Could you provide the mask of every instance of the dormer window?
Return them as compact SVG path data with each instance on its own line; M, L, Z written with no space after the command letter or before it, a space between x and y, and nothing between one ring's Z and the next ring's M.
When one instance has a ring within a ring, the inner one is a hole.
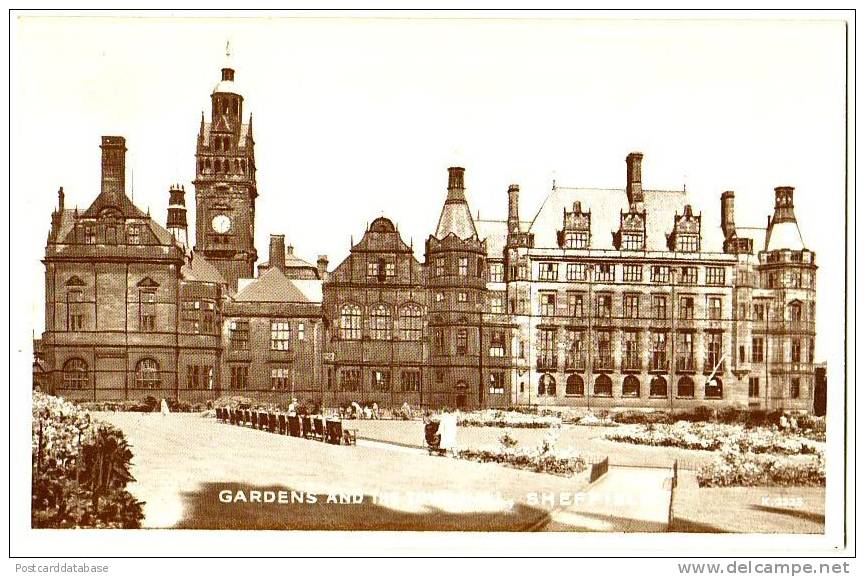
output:
M685 205L684 210L682 215L676 214L674 217L674 227L672 232L668 236L668 249L679 252L700 252L701 215L694 215L690 205Z
M587 249L590 245L590 228L591 216L590 212L583 212L579 201L573 203L571 211L564 210L562 230L558 231L558 240L560 248L569 249Z
M582 231L566 231L564 234L564 248L573 249L583 249L588 248L589 240L589 236L588 232Z
M613 233L614 239L614 244L618 250L631 251L641 251L645 250L645 239L646 235L645 222L645 211L640 212L631 211L626 213L620 213L620 226L618 231Z
M624 233L622 236L622 245L621 249L624 250L638 251L643 250L644 244L643 239L643 235L638 233Z

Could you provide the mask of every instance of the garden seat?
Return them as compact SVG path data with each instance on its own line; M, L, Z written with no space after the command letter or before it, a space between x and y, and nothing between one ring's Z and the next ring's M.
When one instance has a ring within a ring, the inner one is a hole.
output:
M326 441L325 423L323 418L313 418L313 437L317 440Z
M259 429L263 430L267 430L269 420L267 412L259 411L259 418L258 422Z
M294 415L288 417L288 431L291 436L296 437L301 437L302 434L301 421L299 417Z
M273 413L268 413L268 431L272 433L276 432L277 428L277 415Z
M255 411L249 411L249 421L252 428L257 428L258 424L258 413Z
M302 436L305 438L310 438L313 434L313 428L312 421L311 417L305 415L305 416L301 417L302 431Z
M287 426L286 415L283 414L279 414L277 419L278 433L281 434L287 434Z
M357 445L357 437L358 429L343 429L343 440L346 445Z

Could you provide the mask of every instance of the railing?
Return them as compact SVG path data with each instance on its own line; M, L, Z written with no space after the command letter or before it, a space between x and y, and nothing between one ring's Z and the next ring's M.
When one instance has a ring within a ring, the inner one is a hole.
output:
M613 360L612 354L609 352L602 352L595 358L594 365L594 369L605 370L612 370L614 365Z
M583 353L571 353L565 356L564 366L565 370L578 371L586 370L586 355Z
M590 479L589 478L590 483L595 481L608 472L609 464L609 458L605 457L604 459L598 462L591 464Z
M538 370L556 370L558 365L556 355L541 355L536 358L536 364Z
M640 355L636 354L625 354L622 359L622 370L638 371L642 369L642 364L641 360Z
M703 372L708 375L714 371L720 374L724 372L725 370L726 361L722 360L718 357L709 355L705 358L703 368Z
M653 356L650 362L650 371L669 371L669 360L665 356L659 357Z

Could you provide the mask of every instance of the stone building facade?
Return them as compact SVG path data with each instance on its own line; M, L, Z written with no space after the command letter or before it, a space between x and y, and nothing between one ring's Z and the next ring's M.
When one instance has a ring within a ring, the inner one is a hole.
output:
M257 191L252 121L244 122L243 99L234 82L235 71L227 65L211 95L210 123L202 118L196 145L194 247L190 247L184 186L170 187L167 229L136 207L125 194L125 139L103 136L101 190L89 208L82 211L65 207L62 187L45 249L46 327L41 340L40 380L63 395L86 399L127 399L150 395L199 401L231 393L285 402L292 397L331 406L355 401L383 405L498 407L525 405L678 409L700 405L813 410L816 258L804 243L795 218L792 187L775 188L775 211L764 227L743 226L734 219L734 192L721 194L721 227L710 227L692 207L684 190L656 190L642 187L642 153L627 155L624 188L597 189L554 186L532 220L521 220L518 184L507 188L507 216L500 220L472 219L462 167L449 167L447 191L438 223L425 242L422 262L389 218L377 218L332 272L324 255L314 265L299 258L281 235L271 235L267 262L258 264L254 240Z

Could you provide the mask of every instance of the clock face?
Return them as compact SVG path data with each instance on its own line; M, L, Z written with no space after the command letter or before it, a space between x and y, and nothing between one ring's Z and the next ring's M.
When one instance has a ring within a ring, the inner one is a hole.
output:
M228 216L223 214L220 214L215 216L212 220L212 227L214 231L220 234L224 234L228 232L231 228L231 220Z

